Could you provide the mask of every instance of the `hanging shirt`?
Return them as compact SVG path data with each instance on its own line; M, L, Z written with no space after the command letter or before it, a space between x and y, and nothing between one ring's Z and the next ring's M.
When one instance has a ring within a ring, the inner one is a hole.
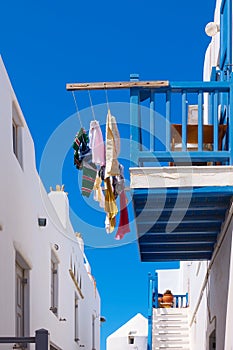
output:
M73 143L74 155L74 165L75 165L77 169L82 169L82 162L85 156L89 153L90 149L88 145L88 140L89 142L88 136L84 128L81 128L77 134L76 135Z
M125 234L130 232L129 222L127 206L127 200L126 195L124 190L122 190L120 194L120 220L119 225L115 238L117 240L119 240L123 238Z
M94 164L102 166L105 165L105 149L102 132L98 121L94 120L90 122L89 139L89 147L91 148L92 152L92 161Z
M119 167L119 163L117 159L119 155L120 151L120 137L116 122L116 120L114 116L112 116L110 110L108 110L106 125L106 165L105 178L107 178L110 176L115 176L120 174Z

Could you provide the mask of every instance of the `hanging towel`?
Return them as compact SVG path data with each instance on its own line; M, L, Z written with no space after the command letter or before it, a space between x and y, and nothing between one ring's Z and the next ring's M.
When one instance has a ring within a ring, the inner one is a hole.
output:
M101 185L102 181L101 177L97 174L94 185L93 189L94 191L94 200L99 202L99 206L102 208L105 208L105 197L102 190Z
M94 120L90 122L89 139L89 147L91 148L92 152L92 162L96 164L101 166L105 165L105 149L102 132L98 121Z
M83 162L83 166L82 185L82 195L89 197L93 189L96 177L97 171L96 165L94 164L90 161L91 157L92 156L88 156L84 158Z
M116 204L115 199L112 188L111 182L109 177L105 179L105 184L106 188L105 193L105 211L106 211L109 222L109 227L108 232L106 228L107 233L112 233L116 225L116 218L115 218L118 212L118 209Z
M116 220L115 216L112 220L111 218L111 222L108 215L106 215L105 224L105 229L107 234L108 234L112 233L116 225Z
M119 240L123 238L125 234L130 232L129 222L127 206L127 200L126 195L124 190L122 190L120 194L120 220L119 225L115 238L117 240Z
M114 116L112 116L110 110L108 110L106 125L106 167L105 178L109 177L110 176L115 176L120 174L119 168L119 164L117 159L119 155L120 151L120 137L116 122L116 120Z

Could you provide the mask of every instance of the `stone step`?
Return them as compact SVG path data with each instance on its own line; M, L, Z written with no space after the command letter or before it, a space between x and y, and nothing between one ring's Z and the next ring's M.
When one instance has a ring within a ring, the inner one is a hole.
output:
M177 346L173 347L175 346L172 347L168 346L170 347L164 346L158 346L157 348L157 346L152 349L154 350L190 350L190 347L175 347Z
M158 314L154 315L155 320L156 319L163 318L167 318L171 319L176 318L183 319L188 318L188 315L186 314Z
M170 336L175 336L180 335L178 336L188 337L189 335L189 334L188 330L184 331L166 331L156 330L158 331L154 330L156 331L152 333L156 336L161 336L165 335Z
M153 319L152 350L190 350L190 345L188 317L188 308L181 309L171 308L162 308L158 309L153 309Z
M153 311L155 313L160 314L158 313L163 314L161 313L166 314L176 314L174 313L187 314L189 312L189 308L154 308Z
M156 331L160 330L164 332L168 332L173 331L181 332L185 331L189 332L189 327L188 329L187 324L179 325L178 324L176 325L170 326L166 324L162 325L163 324L157 325L159 324L155 324L154 326L153 324L153 329Z

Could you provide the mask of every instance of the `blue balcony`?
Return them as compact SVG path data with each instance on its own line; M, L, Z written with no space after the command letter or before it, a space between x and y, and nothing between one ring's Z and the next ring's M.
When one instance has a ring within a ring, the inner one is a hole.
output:
M231 202L233 194L233 134L232 119L233 87L230 82L218 82L163 82L155 87L134 87L130 89L131 147L131 187L141 261L210 260L224 224Z

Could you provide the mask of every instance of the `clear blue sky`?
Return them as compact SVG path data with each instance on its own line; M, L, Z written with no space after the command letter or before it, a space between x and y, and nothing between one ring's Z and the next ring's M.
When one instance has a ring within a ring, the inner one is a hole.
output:
M147 316L147 273L168 265L140 263L134 231L125 240L126 245L110 248L115 243L113 237L108 237L102 230L104 216L90 200L85 201L80 197L76 171L73 166L71 145L75 134L79 127L78 120L71 117L67 125L61 124L76 111L71 94L66 91L65 86L66 82L113 81L128 81L130 73L139 73L141 80L201 80L203 63L205 51L210 40L204 32L205 25L213 20L215 0L202 1L170 0L157 1L121 0L115 1L43 0L39 2L26 0L18 1L14 0L1 2L0 19L0 51L35 143L37 165L39 170L42 155L47 149L46 144L56 128L60 136L57 154L64 152L64 148L69 151L65 156L61 171L74 215L72 215L75 230L82 232L89 243L86 249L102 300L102 313L108 321L102 326L102 335L101 350L105 350L105 338L139 311ZM79 93L77 97L79 108L83 110L84 125L88 128L91 119L90 104L86 93ZM129 92L110 91L108 97L110 102L129 102ZM41 173L47 189L50 185L54 186L61 181L55 172ZM93 105L106 104L104 92L92 92ZM106 105L95 107L100 121L104 126L106 115ZM128 115L116 108L116 117L127 125ZM125 166L127 174L128 161L127 155L121 154ZM127 133L122 126L122 132L125 138ZM131 221L133 216L130 211Z

